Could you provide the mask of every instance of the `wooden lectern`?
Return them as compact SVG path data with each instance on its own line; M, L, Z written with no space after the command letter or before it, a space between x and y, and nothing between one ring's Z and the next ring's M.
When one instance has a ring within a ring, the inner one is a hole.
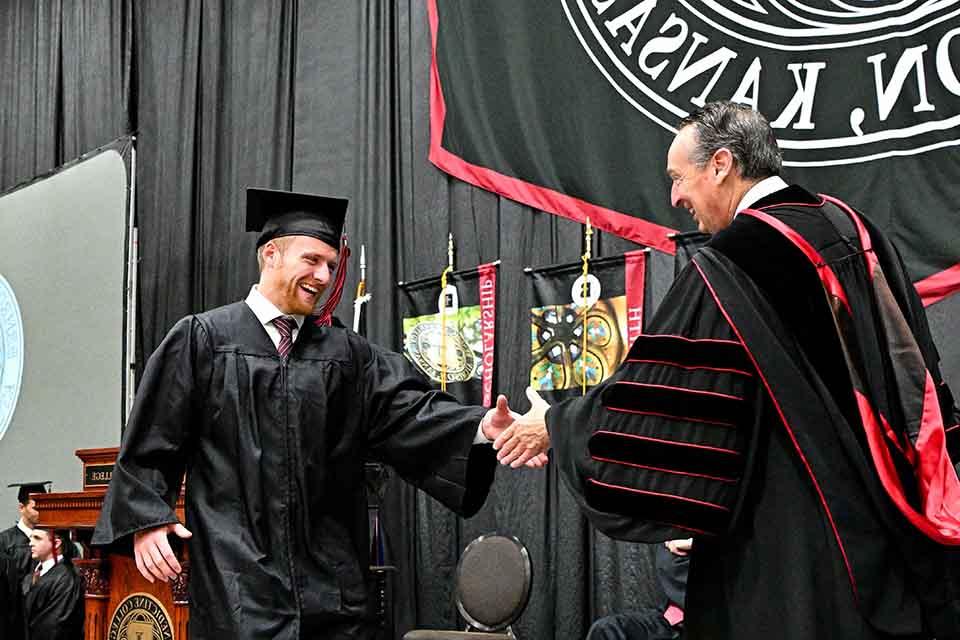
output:
M98 640L141 637L147 639L186 640L189 615L187 588L189 568L185 550L178 553L178 559L185 570L174 583L156 582L152 584L141 576L132 557L118 553L103 553L89 544L110 479L119 448L77 450L76 454L83 463L83 491L32 495L40 513L40 526L71 530L73 539L84 547L85 557L73 563L84 580L86 589L85 640ZM177 517L184 521L182 492L176 506Z
M85 640L136 640L186 640L189 615L188 585L189 565L185 547L176 555L184 570L174 583L156 582L152 584L141 576L132 557L118 552L105 553L91 546L90 542L103 502L119 449L114 448L76 450L76 454L83 464L83 491L32 495L40 513L39 526L70 530L72 539L84 547L85 557L73 563L85 582ZM370 571L374 581L375 606L383 637L389 634L389 576L396 567L383 566L382 553L378 548L382 542L378 534L374 536ZM385 470L378 465L367 463L369 506L373 513L378 510L386 480ZM184 523L184 496L182 490L176 505L176 516Z

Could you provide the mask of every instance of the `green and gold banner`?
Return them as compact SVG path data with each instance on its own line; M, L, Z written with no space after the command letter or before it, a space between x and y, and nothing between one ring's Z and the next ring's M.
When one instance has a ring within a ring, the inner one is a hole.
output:
M446 289L441 290L441 277L436 277L398 284L401 289L403 353L425 376L439 387L443 386L462 402L492 406L494 389L497 282L497 263L490 263L468 270L451 272L448 276Z

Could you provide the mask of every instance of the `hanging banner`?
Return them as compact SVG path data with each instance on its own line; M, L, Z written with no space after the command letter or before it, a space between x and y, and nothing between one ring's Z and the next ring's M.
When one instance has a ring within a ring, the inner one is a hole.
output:
M457 178L534 207L582 222L588 217L597 228L667 252L675 251L670 233L694 229L688 212L672 208L664 161L678 121L709 100L732 99L758 109L769 118L785 155L784 178L814 191L834 195L862 210L896 241L910 273L928 304L960 290L960 229L956 208L960 187L960 0L916 1L875 0L871 1L666 0L428 0L434 50L431 78L431 162Z
M401 294L403 353L419 370L439 388L445 374L447 391L465 403L493 406L496 335L497 263L489 263L470 270L452 272L448 276L448 286L441 296L440 278L436 277L398 284ZM441 318L440 306L445 310ZM445 358L440 357L445 348Z
M584 297L582 262L526 270L533 288L534 305L531 309L531 353L530 386L550 402L581 393L584 375L587 387L595 386L607 378L621 363L635 339L643 330L646 251L640 250L618 256L594 259L589 262L586 292ZM586 352L583 348L584 327L586 331Z

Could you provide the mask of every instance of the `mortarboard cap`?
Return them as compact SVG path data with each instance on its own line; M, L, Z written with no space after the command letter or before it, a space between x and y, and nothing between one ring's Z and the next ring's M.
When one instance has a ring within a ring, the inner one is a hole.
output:
M262 231L256 244L258 248L272 239L285 236L302 235L316 238L326 243L335 249L339 249L348 200L341 198L258 188L247 188L247 212L246 225L247 231Z
M43 481L41 482L19 483L13 483L8 485L9 488L18 487L18 502L21 504L26 504L29 499L29 495L33 493L48 493L47 485L52 485L52 481Z

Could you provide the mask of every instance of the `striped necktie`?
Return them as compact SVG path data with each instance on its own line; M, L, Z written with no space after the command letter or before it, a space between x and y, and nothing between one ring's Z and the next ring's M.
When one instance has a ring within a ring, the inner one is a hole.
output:
M286 316L281 316L272 320L280 335L280 340L277 346L277 349L282 359L286 360L289 353L293 345L292 335L296 324L293 318Z

